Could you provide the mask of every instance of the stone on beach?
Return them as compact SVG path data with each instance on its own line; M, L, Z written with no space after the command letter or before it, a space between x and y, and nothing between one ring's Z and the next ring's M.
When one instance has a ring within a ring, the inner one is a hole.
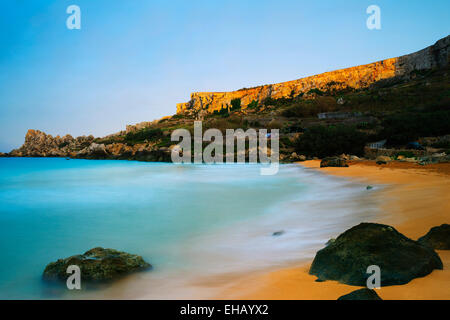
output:
M372 223L362 223L346 231L325 247L318 251L311 266L309 273L316 276L322 280L335 280L345 284L365 287L367 279L371 274L366 273L368 267L372 265L379 266L381 271L381 286L406 284L414 278L426 276L434 270L443 268L442 262L436 252L430 248L406 237L390 226Z
M430 247L437 250L450 250L450 224L443 224L440 226L434 227L430 229L428 233L422 237L418 239L418 242L422 244Z
M362 288L354 291L348 294L342 296L337 299L338 300L382 300L375 291L376 290L366 288Z
M348 167L347 161L345 159L338 157L328 157L321 160L320 167Z

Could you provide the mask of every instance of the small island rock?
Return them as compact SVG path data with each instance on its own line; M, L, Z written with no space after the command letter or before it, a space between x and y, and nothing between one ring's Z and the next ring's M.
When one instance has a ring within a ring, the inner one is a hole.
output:
M131 254L111 249L106 249L98 247L90 250L81 255L75 255L64 259L60 259L47 265L44 271L43 276L44 280L56 280L65 281L69 275L65 272L70 265L76 265L80 268L82 281L105 281L112 280L127 274L151 268L151 265L143 260L141 256Z

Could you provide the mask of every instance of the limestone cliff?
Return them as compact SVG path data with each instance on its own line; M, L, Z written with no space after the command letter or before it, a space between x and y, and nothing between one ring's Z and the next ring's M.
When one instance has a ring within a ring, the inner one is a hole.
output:
M68 134L63 137L58 136L54 137L41 131L29 129L25 137L25 142L21 147L10 152L10 156L17 157L56 157L75 156L76 152L86 147L90 146L94 139L94 136L83 136L75 138Z
M395 58L388 59L365 65L338 70L291 81L228 92L202 92L192 93L189 102L177 104L177 114L197 114L201 111L208 113L230 106L231 100L240 98L242 108L246 108L253 100L260 101L269 98L276 99L297 96L302 94L307 96L311 89L317 89L322 91L339 90L351 88L358 89L368 87L377 81L399 77L409 77L412 72L443 67L449 64L449 56L450 36L446 36L433 45L415 53Z
M133 159L147 161L169 161L170 157L170 149L157 146L155 142L148 142L135 144L131 146L124 143L119 135L112 135L102 138L95 138L91 135L74 138L70 135L66 135L63 137L58 136L54 137L41 131L30 129L26 134L24 144L19 148L11 151L7 156L14 157L64 157L90 159ZM117 141L107 140L116 137ZM0 154L1 157L6 155Z

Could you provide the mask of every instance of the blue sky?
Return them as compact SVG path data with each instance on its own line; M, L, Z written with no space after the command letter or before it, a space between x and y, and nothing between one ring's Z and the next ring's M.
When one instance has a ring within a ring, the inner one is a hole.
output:
M176 103L188 101L192 91L225 91L258 85L286 81L340 68L363 64L416 51L430 45L450 33L450 1L358 0L337 1L269 0L190 1L116 0L3 0L0 13L0 151L6 152L21 145L28 128L38 129L54 135L70 133L74 136L91 134L101 136L122 130L128 124L151 120L175 113ZM381 8L382 30L368 30L366 26L366 8L374 3ZM81 8L81 30L67 30L66 25L66 8L74 3Z

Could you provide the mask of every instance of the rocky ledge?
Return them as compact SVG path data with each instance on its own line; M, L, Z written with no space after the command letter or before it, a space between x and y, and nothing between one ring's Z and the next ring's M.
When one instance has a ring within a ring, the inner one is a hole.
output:
M126 160L131 159L145 161L170 161L170 149L166 147L160 147L155 143L150 142L138 143L131 145L120 142L102 143L98 142L99 139L91 135L74 138L70 135L66 135L62 137L58 136L54 137L41 131L29 129L26 135L24 144L18 149L13 150L7 155L13 157L65 157L85 159L115 159Z
M366 282L370 274L366 273L368 267L372 265L380 266L381 273L381 286L385 286L406 284L414 278L426 276L436 269L443 269L442 261L433 249L409 238L401 234L391 226L371 223L362 223L340 234L335 240L329 241L326 247L318 251L311 266L309 273L318 277L319 281L330 280L335 280L345 284L359 286L366 286Z
M80 268L82 281L98 282L105 281L109 281L134 272L141 271L151 268L150 264L144 261L144 259L140 256L119 251L112 249L106 249L98 247L90 250L81 255L75 255L64 259L60 259L55 262L49 263L46 267L43 274L43 279L50 281L66 281L68 275L66 271L70 265L75 265Z

